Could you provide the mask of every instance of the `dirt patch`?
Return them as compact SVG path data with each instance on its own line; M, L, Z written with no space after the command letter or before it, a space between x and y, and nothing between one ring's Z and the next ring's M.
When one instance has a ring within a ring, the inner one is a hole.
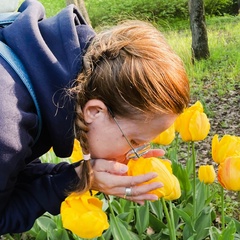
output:
M198 163L205 164L203 163L209 164L213 164L211 153L211 145L212 137L216 134L218 134L221 140L222 136L227 134L230 135L240 136L240 84L237 84L234 90L230 91L223 96L218 96L216 92L211 92L206 96L204 98L206 106L207 112L211 113L208 116L210 121L211 127L208 137L203 141L196 143L198 151ZM193 97L193 104L197 99L198 101L197 97Z

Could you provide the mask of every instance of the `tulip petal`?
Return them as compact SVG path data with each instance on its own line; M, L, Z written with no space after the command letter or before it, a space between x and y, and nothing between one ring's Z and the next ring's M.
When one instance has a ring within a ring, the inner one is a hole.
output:
M218 179L221 185L228 190L236 191L240 191L240 156L232 156L234 157L229 157L224 160L226 161L221 162L218 169Z
M192 114L192 112L190 111L186 111L188 112L183 113L181 117L181 125L179 129L179 132L181 137L183 141L188 142L186 141L191 141L192 137L190 132L189 129L189 125Z
M166 199L176 199L180 197L181 193L180 186L178 181L174 175L172 173L171 164L167 161L161 162L164 161L157 158L151 157L153 158L144 158L142 157L137 160L130 160L128 163L128 175L130 176L134 176L143 174L151 172L157 172L158 176L155 178L147 182L147 183L156 182L162 182L164 186L155 190L154 190L149 193L156 194L159 198L163 197Z
M189 130L191 134L191 141L199 141L204 140L207 136L209 132L210 128L210 124L208 119L205 113L202 113L198 111L195 111L192 116L189 123Z
M175 127L173 123L170 127L160 134L154 139L153 138L152 142L160 145L167 145L171 144L175 137Z

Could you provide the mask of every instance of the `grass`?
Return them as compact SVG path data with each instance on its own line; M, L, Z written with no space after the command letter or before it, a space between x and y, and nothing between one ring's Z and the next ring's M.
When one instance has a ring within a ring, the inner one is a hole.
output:
M210 59L199 61L193 65L191 61L191 33L188 20L171 21L171 23L166 21L158 21L157 27L163 32L167 40L172 47L182 59L186 67L191 84L192 95L197 95L198 97L200 92L203 96L210 91L215 92L220 95L224 95L229 91L234 89L238 85L239 87L240 75L239 71L240 67L240 52L238 48L239 44L240 34L239 30L240 26L240 16L225 16L223 17L215 17L207 18L208 40L210 52ZM65 0L40 0L47 10L46 11L47 16L52 16L61 10L65 5ZM91 13L96 11L89 1L85 2L91 19ZM125 18L124 13L122 14ZM107 19L106 22L108 24Z
M224 24L219 24L219 18L209 19L207 22L208 36L208 40L210 52L210 58L208 59L197 62L193 65L191 62L191 32L187 29L178 31L174 30L170 30L164 31L166 37L169 43L184 61L191 83L192 94L199 94L199 92L206 94L210 91L216 91L219 95L223 95L229 91L234 89L235 85L239 85L240 79L240 75L239 71L240 67L240 53L238 49L240 34L239 30L240 24L240 17L221 17L221 20L223 20Z
M66 6L66 1L64 0L40 0L40 1L44 6L46 10L46 13L47 17L53 16L59 12Z

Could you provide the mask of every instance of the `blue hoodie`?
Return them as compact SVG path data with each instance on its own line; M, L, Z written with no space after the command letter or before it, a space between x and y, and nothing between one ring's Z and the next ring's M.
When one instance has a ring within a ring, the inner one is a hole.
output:
M95 33L87 24L73 5L67 7L54 17L46 19L43 6L37 0L26 0L19 9L20 15L11 25L0 30L0 40L7 44L21 60L27 71L30 78L41 110L43 125L41 134L36 144L32 146L38 127L38 118L34 104L28 91L13 69L0 57L0 234L23 232L31 228L35 220L46 211L55 214L59 214L61 203L78 180L78 178L73 165L63 162L59 164L53 164L41 163L38 158L44 154L52 147L57 157L69 157L72 151L74 136L73 128L74 116L74 99L67 96L65 90L71 86L82 68L82 57L90 40L94 37Z

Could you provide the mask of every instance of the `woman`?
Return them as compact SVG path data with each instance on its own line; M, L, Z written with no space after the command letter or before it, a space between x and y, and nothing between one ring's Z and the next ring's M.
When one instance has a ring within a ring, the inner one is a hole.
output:
M42 128L40 136L34 145L39 122L35 107L29 93L16 73L1 57L0 62L1 81L0 90L0 101L1 105L0 124L0 234L22 232L30 229L36 219L46 211L58 215L61 203L71 191L83 192L91 188L105 193L127 198L141 204L146 200L156 200L157 196L147 193L152 190L161 187L161 182L137 186L157 176L155 172L135 177L124 176L127 170L127 156L129 151L150 142L153 138L170 126L187 105L189 100L189 91L188 80L181 61L165 42L161 34L151 25L137 21L130 21L97 35L85 22L73 5L67 7L54 17L45 20L43 6L35 0L26 0L19 9L21 13L14 23L0 31L0 40L8 45L21 60L30 78L40 107L42 118ZM59 164L42 164L38 158L52 148L58 157L70 157L75 137L81 142L85 160L73 165L64 162ZM152 150L145 155L158 157L164 153L160 150Z

